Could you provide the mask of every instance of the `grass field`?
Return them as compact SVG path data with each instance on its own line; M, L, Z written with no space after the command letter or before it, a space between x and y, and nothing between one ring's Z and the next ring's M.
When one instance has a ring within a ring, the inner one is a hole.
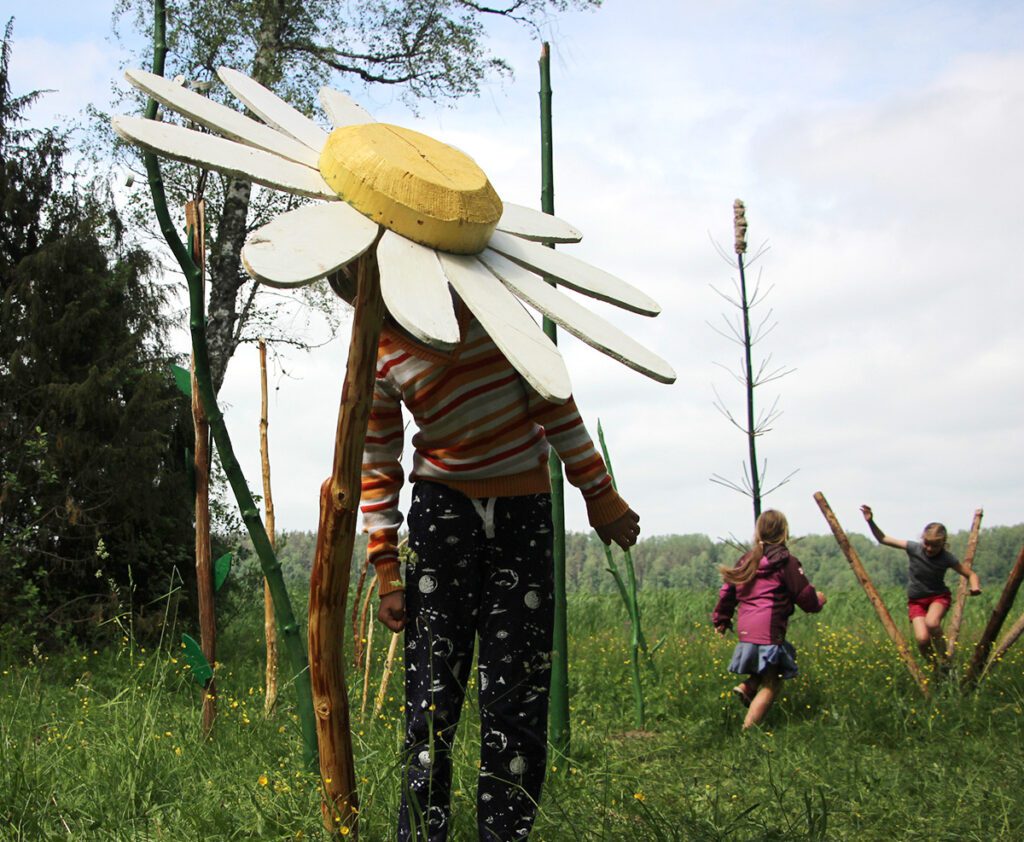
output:
M802 667L760 731L740 733L741 709L727 693L733 683L725 670L735 638L717 639L706 622L714 595L654 590L640 596L647 638L664 642L654 657L658 672L646 671L647 729L635 730L625 614L617 598L578 595L570 601L572 759L553 758L533 840L1021 840L1024 826L1019 800L1024 769L1024 647L1013 650L972 695L962 696L953 680L936 680L932 701L924 700L901 665L862 592L834 593L820 616L796 615L789 631ZM290 688L283 688L281 708L269 720L263 716L261 612L230 621L220 637L219 716L213 741L200 736L198 694L170 637L157 649L139 647L128 630L112 647L0 664L0 840L167 840L322 839L315 781L302 769L301 744ZM391 840L399 791L400 671L379 719L360 719L361 676L351 682L362 840ZM475 839L474 798L478 741L475 709L469 704L455 759L454 841ZM970 603L962 640L973 645L996 595L990 592ZM905 625L900 592L885 594L897 621ZM383 633L376 634L374 687L381 670Z

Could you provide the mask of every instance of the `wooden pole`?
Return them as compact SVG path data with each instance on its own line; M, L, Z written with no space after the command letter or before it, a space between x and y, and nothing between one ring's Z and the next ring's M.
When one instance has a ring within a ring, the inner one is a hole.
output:
M570 750L571 731L569 715L567 608L565 550L564 482L561 461L552 448L549 457L553 535L553 593L554 607L551 680L549 706L550 742L557 753L567 756ZM552 104L552 92L550 78L550 48L548 42L543 42L539 64L540 72L541 158L542 177L541 198L542 212L554 214ZM557 328L553 320L543 317L543 330L552 342L557 344ZM568 768L568 764L562 763L559 768Z
M396 633L392 634L387 654L379 688L375 701L372 715L374 720L378 717L382 708L389 681L393 673L393 667L400 635Z
M309 641L310 674L319 745L320 768L324 798L324 821L329 830L347 827L353 839L358 835L358 807L342 649L345 631L345 608L361 487L361 462L372 397L378 343L385 308L380 294L375 244L356 262L357 288L347 364L338 417L332 472L321 488L317 547L310 580Z
M368 637L367 630L372 624L372 619L368 617L370 610L370 605L374 592L377 580L376 571L371 576L366 590L362 598L361 606L357 605L358 611L358 621L354 631L356 641L359 645L359 654L355 666L357 671L363 667L363 660L366 656L366 648Z
M993 643L1000 630L1007 615L1011 609L1024 576L1024 547L1022 547L998 601L992 612L988 623L976 647L963 682L965 688L970 689L975 685L988 661L988 657Z
M216 627L214 585L211 550L209 494L209 477L211 461L209 423L201 401L195 369L195 358L193 354L191 370L191 409L194 427L195 525L195 556L201 649L209 664L216 670ZM205 268L204 201L188 201L185 210L192 259L198 269L198 283L203 289ZM216 680L214 675L202 689L202 728L205 736L210 737L216 716Z
M262 337L258 341L259 349L261 396L260 443L265 513L265 527L272 548L276 549L275 519L272 493L268 441L268 395L266 357L266 343ZM265 715L269 716L275 708L278 694L278 646L273 601L269 584L264 577L264 625L266 649L265 688Z
M953 658L962 622L964 609L969 589L968 579L962 576L959 583L956 600L950 620L947 638L947 658ZM969 572L972 568L977 547L983 510L979 508L975 510L964 558L961 565Z
M895 645L901 658L918 685L923 695L929 696L928 683L917 662L912 656L906 641L894 623L888 610L869 577L856 551L852 546L823 494L816 491L814 498L830 527L840 547L847 559L854 573L875 609L888 635Z
M367 553L367 557L362 564L355 593L352 602L351 620L353 639L353 658L354 668L358 671L362 663L363 647L363 636L361 632L361 619L360 610L367 574L370 566Z
M1009 649L1024 633L1024 614L1022 614L999 643L994 651L985 668L983 675L987 673L1005 654Z

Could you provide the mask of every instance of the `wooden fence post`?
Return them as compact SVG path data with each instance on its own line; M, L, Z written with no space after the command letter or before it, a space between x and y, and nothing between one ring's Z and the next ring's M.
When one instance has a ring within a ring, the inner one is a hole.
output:
M869 577L858 555L851 544L824 496L821 492L815 492L814 498L830 527L840 547L847 559L854 573L875 609L877 614L890 638L896 646L900 657L917 683L923 695L929 696L928 683L917 662L912 655L905 639L896 626L888 610Z

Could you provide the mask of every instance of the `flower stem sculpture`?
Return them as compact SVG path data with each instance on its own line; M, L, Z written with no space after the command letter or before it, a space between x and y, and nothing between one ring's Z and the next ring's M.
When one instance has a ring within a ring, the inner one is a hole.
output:
M284 289L327 278L356 305L338 421L332 475L323 485L317 550L311 579L309 645L326 822L356 831L357 806L342 659L345 601L360 492L361 458L376 368L376 347L385 312L420 342L442 350L453 349L461 337L452 294L462 300L524 380L544 399L561 404L572 394L568 374L559 351L524 308L522 301L610 357L660 382L673 383L676 374L664 360L547 282L544 278L648 317L661 311L656 301L628 283L541 243L576 242L583 236L565 221L524 207L503 203L479 166L465 154L417 131L378 122L346 95L325 87L319 97L334 127L330 134L268 90L237 71L221 67L220 78L262 123L153 74L129 69L129 82L215 135L148 119L115 117L114 128L124 139L157 153L317 201L288 212L251 234L241 254L244 267L258 281Z

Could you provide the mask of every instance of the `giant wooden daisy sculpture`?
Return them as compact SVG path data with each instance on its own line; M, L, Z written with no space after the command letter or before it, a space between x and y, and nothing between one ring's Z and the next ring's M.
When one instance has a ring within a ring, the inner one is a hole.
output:
M332 821L354 822L355 792L340 649L349 563L359 497L359 469L383 309L417 340L443 350L456 346L460 335L451 290L464 302L512 365L541 396L553 402L564 402L571 394L569 377L558 349L523 306L522 301L606 355L658 381L672 383L676 374L665 361L548 281L646 316L658 315L659 305L638 289L603 271L542 244L578 242L582 235L566 222L519 205L503 204L481 168L465 154L422 133L376 121L347 95L325 87L320 100L334 127L330 134L265 88L239 72L222 67L218 76L262 123L156 75L133 69L126 74L132 84L213 134L140 118L116 117L112 123L121 137L159 154L316 201L286 213L252 234L241 252L243 263L253 278L275 287L296 287L325 278L354 263L358 287L332 477L322 488L320 533L311 586L310 621L310 664L324 784Z

